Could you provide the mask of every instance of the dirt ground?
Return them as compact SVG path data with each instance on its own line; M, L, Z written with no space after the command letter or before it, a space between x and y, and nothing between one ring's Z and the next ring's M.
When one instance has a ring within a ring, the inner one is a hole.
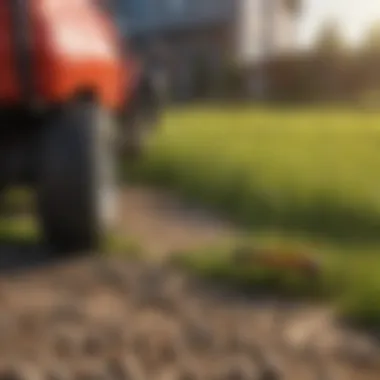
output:
M331 310L313 305L291 303L273 299L257 300L204 283L166 264L128 261L119 257L102 257L98 255L61 262L49 262L49 253L38 247L0 247L0 380L190 380L330 380L365 380L380 379L380 360L379 347L370 337L344 329L336 321ZM234 227L193 209L189 210L169 196L143 189L131 189L124 192L123 210L125 221L122 229L143 241L144 248L164 257L170 252L190 246L212 242L238 232Z
M121 234L130 235L138 241L149 255L156 257L164 257L169 253L200 248L237 238L241 233L233 224L221 219L199 207L186 205L169 192L140 187L131 187L124 190L122 194L122 210Z

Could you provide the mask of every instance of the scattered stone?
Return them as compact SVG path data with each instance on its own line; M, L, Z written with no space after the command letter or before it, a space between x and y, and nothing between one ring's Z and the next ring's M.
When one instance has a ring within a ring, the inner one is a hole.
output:
M341 348L340 357L346 361L359 368L376 368L380 370L380 351L379 347L375 342L368 338L362 338L357 336L348 337L345 341L345 345Z
M64 374L63 374L60 372L56 372L52 370L48 372L47 372L46 376L46 380L69 380L70 378Z
M183 369L179 370L178 376L178 380L199 380L201 379L198 375L196 371L191 369L185 368L187 369Z
M162 369L154 375L154 379L157 380L178 380L177 377L177 369L169 367L165 367Z
M257 367L253 361L246 355L237 353L238 354L232 354L227 356L225 360L219 365L220 369L217 373L218 373L214 380L247 380L256 379L257 375Z
M23 363L18 362L13 366L5 370L4 374L0 373L0 379L3 380L45 380L43 369L29 363Z
M56 332L53 337L52 346L53 353L60 359L69 359L75 357L79 354L80 350L80 346L83 338L83 333L82 329L63 329Z
M121 292L128 295L129 289L129 285L127 275L121 266L126 265L123 263L101 263L95 270L96 276L103 285L113 290Z
M230 328L226 337L224 340L224 349L225 349L227 353L246 353L250 351L251 349L251 343L249 337L246 337L245 335L235 328L233 329Z
M0 380L24 380L23 376L21 375L19 371L12 367L8 367L4 368L0 368Z
M72 375L67 365L68 364L65 365L55 366L52 368L46 370L46 380L70 380L72 379Z
M128 356L127 358L111 358L107 363L107 373L109 380L146 380L146 377L142 368L139 362L136 358L132 356Z
M18 330L24 334L35 334L39 332L39 328L41 327L41 320L40 316L37 312L33 311L29 311L31 312L25 312L17 316L16 321Z
M132 346L133 351L138 357L142 358L147 356L149 352L150 348L148 337L141 333L138 333L133 337Z
M58 338L57 336L54 346L54 350L56 354L59 358L69 358L74 356L75 354L76 348L74 344L70 338L66 336L59 336Z
M176 344L177 342L171 339L166 339L160 346L160 357L161 361L165 364L171 364L175 362L180 352L180 348L178 344Z
M234 366L230 368L220 377L220 380L250 380L251 377L249 373L248 373L242 368L238 366Z
M174 347L173 347L169 337L159 335L155 333L147 334L140 333L135 339L134 344L134 352L137 357L143 362L145 368L151 370L157 369L172 363L176 360L177 354Z
M4 311L0 316L0 341L9 335L15 328L16 325L17 327L17 321L15 324L15 316L13 316L9 314Z
M176 298L173 298L171 294L165 289L165 279L162 274L157 270L151 270L147 275L140 279L139 285L136 291L136 299L135 297L136 306L140 308L153 308L170 313L175 313L177 310L178 303Z
M111 380L108 375L104 366L103 361L80 361L78 365L74 368L73 373L73 380Z
M257 380L279 380L283 379L283 378L282 374L275 368L267 367L263 369L262 369L260 374L258 375Z
M74 303L66 303L68 304L60 305L56 306L51 312L49 316L49 321L53 323L79 323L83 322L85 317L79 306Z
M184 323L183 328L184 341L185 341L187 347L191 350L199 352L202 352L210 350L213 348L214 340L214 334L211 328L205 324L198 321L188 321Z
M126 348L127 342L127 338L124 332L123 326L113 325L101 325L98 330L102 332L104 343L111 351L123 350Z
M94 333L90 333L84 338L83 345L83 353L87 356L101 356L102 354L106 349L106 345L104 339L99 335Z
M111 380L105 374L95 371L87 369L88 370L80 370L75 373L74 378L76 380Z
M284 374L282 370L279 365L270 360L266 359L268 360L260 365L259 364L257 380L280 380L284 379Z

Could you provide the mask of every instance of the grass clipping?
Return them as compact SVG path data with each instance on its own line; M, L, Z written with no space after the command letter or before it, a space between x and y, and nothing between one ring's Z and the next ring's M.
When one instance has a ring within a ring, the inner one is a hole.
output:
M320 252L315 252L311 249L292 249L281 247L265 247L251 244L232 248L215 248L177 255L173 260L176 265L205 280L210 281L219 285L237 290L254 297L271 297L285 299L322 302L328 304L334 309L341 320L357 327L373 329L380 327L380 282L376 276L371 276L366 268L361 268L356 258L352 261L347 252L347 264L343 266L341 260L331 260L330 253L324 255Z
M239 246L232 249L220 248L203 250L195 253L178 255L174 260L177 265L181 266L206 279L210 279L256 295L279 295L283 297L315 297L326 296L328 293L326 288L325 273L322 263L312 254L293 250L257 247L250 245L245 246Z

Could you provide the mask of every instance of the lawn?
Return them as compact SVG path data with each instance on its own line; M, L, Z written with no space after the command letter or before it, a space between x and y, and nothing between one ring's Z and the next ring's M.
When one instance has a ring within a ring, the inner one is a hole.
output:
M346 312L363 320L380 323L380 201L380 113L328 108L292 109L229 107L224 109L199 107L178 109L168 113L161 132L157 136L145 159L130 175L136 175L138 180L175 189L186 198L202 203L221 212L245 226L255 236L270 236L270 240L299 239L314 247L318 241L317 251L329 278L324 284L333 289L338 272L345 277L345 291L340 294ZM209 259L207 274L213 271L208 267L222 266L219 259L218 265ZM230 276L232 264L222 254ZM375 295L379 301L373 302ZM242 277L234 274L235 279Z
M236 109L230 110L186 109L172 112L168 115L162 131L138 171L139 178L157 184L174 188L190 199L199 201L221 211L248 226L257 229L274 229L290 231L336 240L380 241L380 115L343 110L310 110Z

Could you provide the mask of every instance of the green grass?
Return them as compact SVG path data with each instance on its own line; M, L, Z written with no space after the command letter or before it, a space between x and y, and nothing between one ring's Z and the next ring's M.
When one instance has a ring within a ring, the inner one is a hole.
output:
M380 324L380 113L335 108L291 109L232 107L224 109L199 107L174 110L167 115L163 128L144 160L127 174L136 180L173 189L188 199L199 202L222 213L241 224L265 245L275 238L280 246L284 240L304 241L307 246L315 247L317 257L321 262L321 273L316 284L306 277L294 279L294 275L282 272L270 273L250 268L237 268L223 249L203 252L199 255L185 256L182 262L185 266L207 277L215 278L256 289L284 290L291 294L302 293L327 296L334 300L342 315L364 324Z
M222 246L202 249L196 252L184 252L173 259L173 264L203 279L238 290L254 297L271 296L297 300L303 300L327 303L337 312L337 316L342 320L358 327L379 329L380 323L380 281L379 277L380 259L378 246L361 250L356 247L352 249L328 245L310 249L311 245L306 241L304 245L309 248L293 252L296 256L298 252L316 263L317 270L315 274L295 268L284 268L261 264L253 260L248 264L240 264L236 262L234 248ZM286 237L280 242L276 234L275 244L266 237L257 239L247 245L252 248L252 255L254 258L254 248L266 249L271 246L276 255L286 255ZM300 240L296 238L295 242L299 244Z
M250 227L257 229L278 229L331 239L366 242L380 240L380 114L353 112L346 110L318 110L232 109L224 110L199 108L171 112L147 157L137 169L138 179L176 189L187 198L199 201L219 210Z
M16 217L6 217L0 218L0 245L32 246L42 244L42 236L40 228L33 217L28 216ZM102 249L102 252L106 254L119 255L133 259L138 259L143 257L143 253L140 244L130 237L113 234L107 237L104 242Z
M38 244L40 240L40 233L38 228L34 220L28 217L4 217L0 219L0 244L8 244L27 245Z

